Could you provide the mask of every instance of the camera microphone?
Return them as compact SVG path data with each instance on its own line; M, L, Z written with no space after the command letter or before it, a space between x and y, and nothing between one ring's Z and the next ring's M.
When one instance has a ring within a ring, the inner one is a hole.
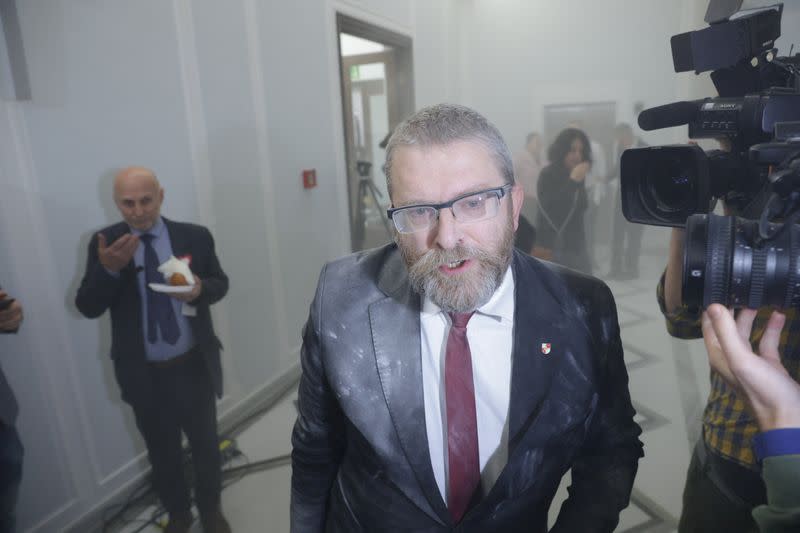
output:
M640 113L638 119L638 123L642 130L649 131L688 124L694 120L698 113L699 107L703 100L687 101L676 102L647 109Z

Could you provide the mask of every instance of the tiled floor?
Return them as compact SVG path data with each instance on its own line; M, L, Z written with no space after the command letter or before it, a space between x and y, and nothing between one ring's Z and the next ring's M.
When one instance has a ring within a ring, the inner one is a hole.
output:
M642 257L641 279L625 282L608 281L617 301L632 398L638 413L637 420L642 427L646 454L640 463L631 505L622 513L618 532L674 532L680 515L682 489L692 443L699 429L699 416L708 391L708 369L702 341L678 341L668 336L655 299L655 285L663 267L663 254ZM223 491L223 505L234 531L238 533L259 532L280 533L289 531L289 500L290 466L284 465L246 476ZM295 418L294 391L238 437L238 445L252 462L284 455L290 453L290 431ZM556 515L568 482L566 478L551 509L551 520ZM121 531L130 533L138 527L127 527ZM158 529L150 527L141 531L155 533ZM193 532L201 532L200 526L196 523Z

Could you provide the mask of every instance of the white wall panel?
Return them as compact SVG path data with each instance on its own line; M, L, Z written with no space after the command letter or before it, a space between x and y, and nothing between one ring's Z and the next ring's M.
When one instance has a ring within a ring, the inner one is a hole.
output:
M55 531L91 512L144 471L143 446L127 406L121 402L108 355L110 340L108 317L88 321L74 310L74 296L84 269L87 244L94 230L120 219L111 197L113 172L127 164L144 164L155 169L166 191L163 213L170 217L211 226L222 263L232 280L228 299L215 309L215 324L225 346L226 396L222 411L229 412L296 368L301 330L322 262L346 253L348 227L338 166L342 147L332 132L341 127L340 110L330 108L339 79L329 62L336 49L329 2L319 0L311 4L201 1L17 2L33 96L30 102L3 104L0 120L2 139L0 245L0 282L23 300L27 319L19 335L0 337L1 364L17 390L22 409L19 426L27 451L19 514L22 531ZM405 28L410 23L410 8L390 2L349 3L349 11ZM300 171L316 167L320 186L308 192L300 187ZM27 356L6 360L9 353Z

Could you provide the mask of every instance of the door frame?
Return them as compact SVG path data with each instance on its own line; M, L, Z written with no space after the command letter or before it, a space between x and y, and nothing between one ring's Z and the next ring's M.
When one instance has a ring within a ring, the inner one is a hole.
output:
M356 60L360 63L373 59L386 63L386 85L389 128L393 129L401 120L414 111L413 50L413 42L411 37L336 11L336 35L340 97L343 125L343 146L345 154L345 175L348 206L347 217L350 236L350 249L354 252L357 246L353 224L358 203L358 180L352 179L356 174L356 157L350 148L353 144L352 111L349 76L344 75ZM342 58L340 36L341 32L383 44L392 48L389 56L385 53L366 54ZM382 165L373 164L373 171L376 175Z

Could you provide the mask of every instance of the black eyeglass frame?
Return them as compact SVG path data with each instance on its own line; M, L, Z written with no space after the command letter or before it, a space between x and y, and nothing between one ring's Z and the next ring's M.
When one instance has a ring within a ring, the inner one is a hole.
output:
M416 204L394 208L387 209L387 217L391 220L396 212L407 209L412 209L416 208L427 207L436 209L436 216L438 221L439 214L442 209L451 208L457 202L461 200L472 196L496 192L498 195L498 200L501 200L514 185L511 183L507 183L502 186L466 193L455 198L449 201L437 204Z

